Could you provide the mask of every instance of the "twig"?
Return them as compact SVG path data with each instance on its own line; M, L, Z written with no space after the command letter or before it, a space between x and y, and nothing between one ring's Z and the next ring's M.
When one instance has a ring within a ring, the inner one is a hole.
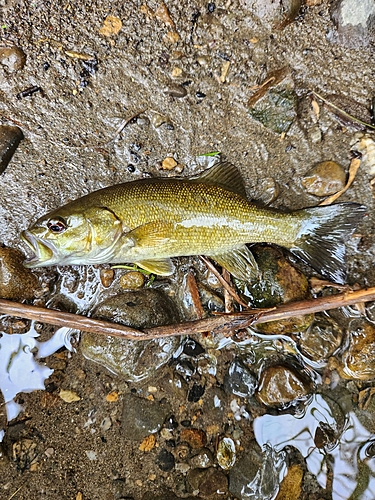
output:
M230 313L234 311L233 302L233 300L231 296L226 288L224 288L224 293L225 311L226 313ZM224 268L222 270L222 276L224 280L229 284L227 285L231 285L231 276L229 272Z
M192 335L209 331L215 333L229 334L235 330L239 330L252 325L285 319L300 315L313 313L366 302L375 300L375 286L371 288L353 291L349 291L326 297L315 298L281 305L272 309L249 309L240 313L220 314L208 318L189 322L146 329L142 331L107 321L90 318L83 316L9 301L4 299L0 299L0 313L42 322L62 327L66 327L98 334L109 335L131 340L147 340L170 336Z
M201 255L200 257L203 262L205 263L208 268L215 276L224 288L233 298L237 303L246 308L248 308L248 304L241 299L236 292L230 285L221 275L217 270L210 260L206 258L207 257Z
M127 119L122 121L115 133L113 137L108 140L107 141L100 144L97 146L105 146L112 142L122 131L124 128L136 118L147 110L149 108L145 108L132 115L131 117Z
M187 274L187 285L190 292L191 297L192 301L196 314L196 317L201 320L204 316L204 312L202 304L200 297L196 279L192 271L190 270Z

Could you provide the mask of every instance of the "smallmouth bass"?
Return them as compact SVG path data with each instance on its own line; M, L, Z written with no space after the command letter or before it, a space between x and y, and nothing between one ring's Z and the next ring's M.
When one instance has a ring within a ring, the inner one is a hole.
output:
M236 167L224 161L194 178L154 178L138 180L101 189L69 203L41 217L28 229L21 233L21 237L33 252L32 257L25 261L24 265L30 268L55 265L90 264L110 263L114 264L135 263L141 268L159 275L169 276L175 271L171 257L198 255L209 256L239 279L246 280L258 276L257 263L246 244L260 242L277 244L288 249L324 276L337 283L345 283L345 242L350 236L365 213L366 207L355 203L345 203L304 209L288 213L258 206L247 199L242 179Z

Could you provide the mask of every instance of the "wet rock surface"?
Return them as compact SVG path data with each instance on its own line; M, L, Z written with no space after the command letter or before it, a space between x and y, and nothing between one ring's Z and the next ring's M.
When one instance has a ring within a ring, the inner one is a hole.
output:
M0 65L6 68L7 72L12 73L16 72L22 69L26 62L26 56L22 49L18 47L15 46L11 47L0 47Z
M334 41L335 39L344 45L351 48L356 47L363 47L368 45L373 42L375 33L375 4L370 0L364 0L359 4L354 0L336 0L331 7L331 16L337 28L337 33L331 35Z
M301 182L308 193L317 196L326 196L334 194L339 191L345 186L346 180L346 173L344 167L333 161L326 161L317 164L304 176Z
M23 264L25 257L19 250L11 248L4 247L0 249L0 297L7 299L16 299L20 300L32 298L38 286L38 277L29 270L24 268Z
M5 170L8 165L20 142L24 137L23 133L19 127L9 126L0 126L0 174Z
M312 384L307 378L303 378L296 370L285 366L273 366L266 369L262 374L259 388L256 395L259 401L268 406L284 406L298 399L306 397L312 389Z
M81 343L82 352L85 357L102 365L118 375L129 381L138 381L148 379L154 376L155 372L166 364L179 346L181 340L177 337L163 338L147 341L134 342L112 337L103 336L99 338L94 334L85 333ZM175 306L168 296L158 289L144 289L135 291L122 292L115 296L107 299L97 306L93 313L93 317L110 320L140 329L169 324L177 321L178 316Z
M352 2L245 0L222 4L211 2L131 2L124 4L84 0L78 5L40 2L35 6L23 1L1 3L2 47L22 49L28 63L19 52L13 63L4 52L0 59L1 126L18 126L26 136L0 177L0 240L9 247L20 248L19 232L44 213L98 188L141 178L197 174L219 158L235 163L243 175L248 196L274 208L293 210L318 204L319 200L305 189L300 180L319 162L331 159L346 167L352 150L362 152L362 163L352 187L338 200L365 203L369 216L348 243L348 282L367 286L375 283L373 232L373 133L370 129L358 137L352 124L318 101L313 104L311 91L339 98L333 102L368 120L373 88L373 69L371 6L366 0L348 17L333 22L334 9L341 5L341 12ZM71 498L77 500L174 500L178 498L245 499L268 500L276 497L296 464L302 472L300 500L330 500L337 495L336 484L344 485L348 498L362 492L372 499L374 462L373 441L374 387L371 330L351 322L361 314L354 308L333 316L338 327L307 318L265 333L286 333L284 339L246 331L247 341L204 334L196 337L198 348L169 339L164 343L107 345L107 340L92 336L88 349L105 351L103 366L84 357L86 334L71 353L63 348L39 363L54 370L43 391L21 392L15 401L26 409L14 420L3 424L0 410L0 498L26 500ZM91 315L96 307L131 287L119 279L127 271L108 268L68 266L34 271L44 285L33 303ZM189 316L182 303L186 297L183 279L192 268L205 314L225 310L225 296L218 282L208 278L198 258L174 259L176 273L171 277L146 279L146 287L163 289L179 310L171 315L170 303L145 301L119 314L116 308L105 308L110 318L139 320L139 328L162 321L196 319L196 310L192 302ZM277 304L310 296L305 278L287 266L281 282L264 272L265 284L258 287L257 304ZM255 396L266 368L282 366L294 359L283 385L294 379L296 390L290 391L275 382L264 396L267 403L309 392L307 397L282 407L262 404ZM28 331L29 322L13 318L0 318L2 328L13 335ZM23 351L16 347L1 376L20 378L28 366L16 371L16 361ZM284 67L289 77L270 85L254 107L248 100ZM34 324L44 341L52 337L52 328ZM342 371L325 364L328 356L336 360ZM341 329L345 337L336 351ZM373 321L370 304L364 312ZM251 118L249 106L260 112ZM268 265L278 276L281 269ZM309 278L311 269L300 267Z

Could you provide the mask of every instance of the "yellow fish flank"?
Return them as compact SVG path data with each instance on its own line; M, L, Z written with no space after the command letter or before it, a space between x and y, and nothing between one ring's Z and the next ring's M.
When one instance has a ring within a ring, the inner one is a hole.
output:
M308 263L323 275L337 282L345 281L345 243L366 211L364 206L352 203L344 203L330 206L310 208L288 213L259 207L247 199L242 180L237 169L229 163L220 163L198 177L187 179L145 179L108 187L92 193L74 201L38 219L21 237L33 251L33 256L24 263L28 267L76 264L125 263L137 263L140 267L160 275L171 275L175 269L170 257L186 256L203 254L211 257L241 280L257 276L257 265L246 243L265 242L283 246Z

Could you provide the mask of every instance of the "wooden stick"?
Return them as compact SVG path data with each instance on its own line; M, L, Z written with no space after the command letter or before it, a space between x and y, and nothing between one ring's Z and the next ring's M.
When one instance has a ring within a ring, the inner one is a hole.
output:
M286 304L270 309L249 309L240 313L218 314L209 318L177 324L146 329L142 331L107 321L100 320L79 315L9 301L4 299L0 299L0 313L51 324L60 327L67 327L93 333L113 336L131 340L148 340L170 336L191 335L206 332L229 334L234 331L238 330L260 323L264 323L272 321L278 321L300 315L318 312L375 300L375 286L371 288L353 291L349 291L326 297L314 298Z

